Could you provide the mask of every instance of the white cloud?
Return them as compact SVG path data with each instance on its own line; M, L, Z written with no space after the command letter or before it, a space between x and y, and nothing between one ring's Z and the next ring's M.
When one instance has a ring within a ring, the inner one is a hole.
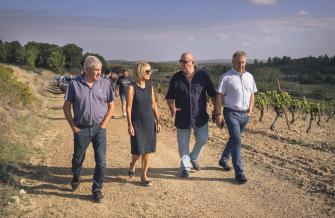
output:
M308 14L309 13L303 10L300 10L298 13L299 16L304 16Z
M244 38L246 41L252 43L257 41L256 37L249 35L245 35Z
M280 40L279 40L276 38L268 36L268 37L265 38L266 41L273 44L280 44Z
M276 0L250 0L248 1L258 5L272 5L276 4Z
M223 32L215 34L223 41L229 38L229 35L226 33Z
M0 9L0 38L5 41L19 40L22 44L28 41L36 41L52 43L63 45L70 42L82 47L87 51L100 53L110 58L123 58L131 60L157 58L157 60L172 60L180 50L192 50L199 53L205 57L229 56L241 47L260 57L274 56L280 54L303 55L327 53L334 54L335 46L331 41L335 34L335 16L324 16L320 17L308 16L298 16L297 10L295 16L269 19L256 19L228 21L213 21L188 25L165 21L164 25L158 24L152 21L128 19L109 20L105 19L75 19L71 17L62 17L35 15L26 16L10 13L3 13ZM89 25L91 31L86 31Z
M187 40L194 41L197 39L193 36L188 36L187 38L189 39Z
M244 41L242 43L243 46L251 46L252 44L250 42Z
M298 17L294 18L290 18L273 20L261 21L254 21L248 25L257 26L258 30L262 30L262 32L274 34L282 33L283 31L294 32L305 32L320 31L324 31L335 30L335 17L313 18L301 17Z

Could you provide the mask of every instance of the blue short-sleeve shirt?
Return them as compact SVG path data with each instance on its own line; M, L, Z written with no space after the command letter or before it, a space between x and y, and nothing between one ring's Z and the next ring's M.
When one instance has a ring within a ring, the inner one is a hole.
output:
M180 129L188 129L192 127L200 127L208 122L207 105L207 94L211 97L215 97L216 92L212 82L207 72L199 70L201 71L196 71L191 82L188 81L186 77L182 71L177 72L172 76L166 96L166 99L174 99L176 108L180 108L181 110L176 112L175 121L175 126Z
M123 76L122 76L118 78L116 82L116 85L119 85L119 91L120 95L125 95L127 90L128 85L132 82L130 80L127 76L127 78Z
M105 78L101 78L94 82L92 88L89 87L83 75L81 75L70 81L67 91L65 95L65 100L73 103L73 110L74 116L73 120L76 125L83 126L87 126L100 125L105 117L108 108L107 103L114 100L113 86L110 80Z

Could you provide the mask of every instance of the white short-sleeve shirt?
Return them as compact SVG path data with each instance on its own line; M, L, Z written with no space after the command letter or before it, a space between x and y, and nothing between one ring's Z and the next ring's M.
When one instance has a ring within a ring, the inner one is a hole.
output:
M249 107L250 98L253 93L257 92L257 88L253 77L250 73L246 71L241 75L239 72L232 68L232 69L221 75L218 83L217 92L223 94L223 101L224 107L227 107L231 109L238 110L247 110Z

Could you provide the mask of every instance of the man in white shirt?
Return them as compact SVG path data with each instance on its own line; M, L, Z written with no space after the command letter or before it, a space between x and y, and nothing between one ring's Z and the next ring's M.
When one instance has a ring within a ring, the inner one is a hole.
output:
M224 150L219 161L219 165L226 171L231 170L231 168L227 162L231 156L237 182L242 184L248 182L243 170L243 165L240 148L242 147L241 138L242 133L248 122L249 118L253 111L254 103L254 94L257 90L253 76L245 70L246 60L246 53L243 51L236 51L233 56L233 68L225 73L220 77L217 89L218 94L216 98L215 109L215 118L217 127L222 127L223 119L224 118L229 134L229 138ZM223 111L224 116L222 116L222 104L224 108Z

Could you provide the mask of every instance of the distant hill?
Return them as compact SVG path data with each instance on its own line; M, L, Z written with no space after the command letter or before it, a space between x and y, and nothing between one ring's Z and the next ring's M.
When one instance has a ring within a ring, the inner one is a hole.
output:
M231 64L232 60L230 59L204 59L202 60L196 60L197 63L202 64ZM118 59L114 59L116 60L108 60L107 63L112 64L133 64L138 61L133 61ZM179 62L176 60L172 60L174 61L151 61L149 62L160 63L170 63L175 64ZM254 60L256 59L249 59L247 60L248 64L250 64L254 63ZM257 59L258 62L262 62L264 63L267 61L265 60L261 60Z
M115 59L113 60L108 60L107 63L112 64L131 64L137 62L135 61L131 61L120 59Z

